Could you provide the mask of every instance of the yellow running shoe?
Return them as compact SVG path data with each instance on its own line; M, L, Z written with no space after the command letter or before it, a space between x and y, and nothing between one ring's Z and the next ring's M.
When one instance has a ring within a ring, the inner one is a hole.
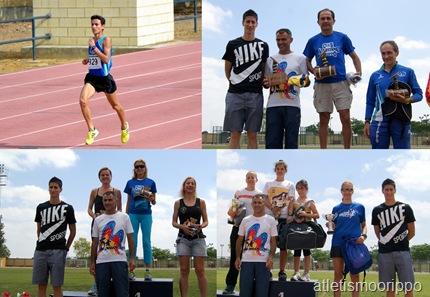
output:
M94 130L92 130L88 131L87 139L86 139L85 143L86 145L90 145L94 143L94 138L98 136L99 132L95 127Z
M122 143L124 143L128 142L130 136L129 131L129 125L127 121L126 123L126 127L125 129L121 129L121 139Z

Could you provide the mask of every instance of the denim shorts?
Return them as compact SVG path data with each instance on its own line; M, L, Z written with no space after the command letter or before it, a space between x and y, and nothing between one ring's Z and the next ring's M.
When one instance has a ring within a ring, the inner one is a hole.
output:
M190 240L186 238L182 237L178 237L176 241L176 250L177 256L187 256L202 257L206 257L207 255L207 251L206 242L204 238L198 238Z
M48 279L50 274L51 284L53 286L62 286L64 282L64 276L66 260L66 253L67 253L65 249L51 249L42 251L36 250L34 254L34 259L32 281L33 284L48 284Z
M226 105L223 129L224 131L241 132L244 130L251 132L260 132L262 123L264 99L262 93L231 93L227 93L225 101Z

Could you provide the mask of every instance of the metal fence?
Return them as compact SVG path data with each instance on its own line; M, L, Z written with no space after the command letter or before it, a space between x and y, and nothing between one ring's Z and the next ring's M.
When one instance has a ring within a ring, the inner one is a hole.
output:
M194 4L194 12L193 16L190 16L175 18L174 21L178 21L192 19L194 20L194 32L197 32L197 18L201 18L202 17L201 14L198 14L197 5L197 0L174 0L174 3L182 3L193 2Z
M36 27L35 26L35 20L38 19L47 19L51 18L51 14L49 12L47 15L43 16L30 17L26 18L21 18L9 20L6 20L0 21L0 24L4 23L19 22L24 22L31 21L32 25L32 37L30 38L26 38L13 40L5 41L0 42L0 45L14 43L30 41L32 41L33 60L36 60L36 46L35 41L41 39L49 39L53 36L49 33L45 34L44 36L40 36L36 37L35 34Z

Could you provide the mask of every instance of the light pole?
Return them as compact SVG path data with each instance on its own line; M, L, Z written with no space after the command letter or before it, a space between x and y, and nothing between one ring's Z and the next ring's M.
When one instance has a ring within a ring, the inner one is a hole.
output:
M223 248L224 244L220 244L221 250L221 255L220 259L223 259Z
M1 206L1 193L2 187L7 186L7 177L8 179L7 166L6 168L5 164L0 164L0 208Z

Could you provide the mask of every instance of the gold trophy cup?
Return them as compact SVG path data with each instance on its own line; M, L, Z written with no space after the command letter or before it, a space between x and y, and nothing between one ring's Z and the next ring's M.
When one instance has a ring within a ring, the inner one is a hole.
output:
M323 67L316 67L314 70L314 72L315 76L319 79L321 79L329 77L336 75L336 69L334 65L328 65L328 62L326 57L326 53L327 49L325 49L318 58L322 60L323 64Z

